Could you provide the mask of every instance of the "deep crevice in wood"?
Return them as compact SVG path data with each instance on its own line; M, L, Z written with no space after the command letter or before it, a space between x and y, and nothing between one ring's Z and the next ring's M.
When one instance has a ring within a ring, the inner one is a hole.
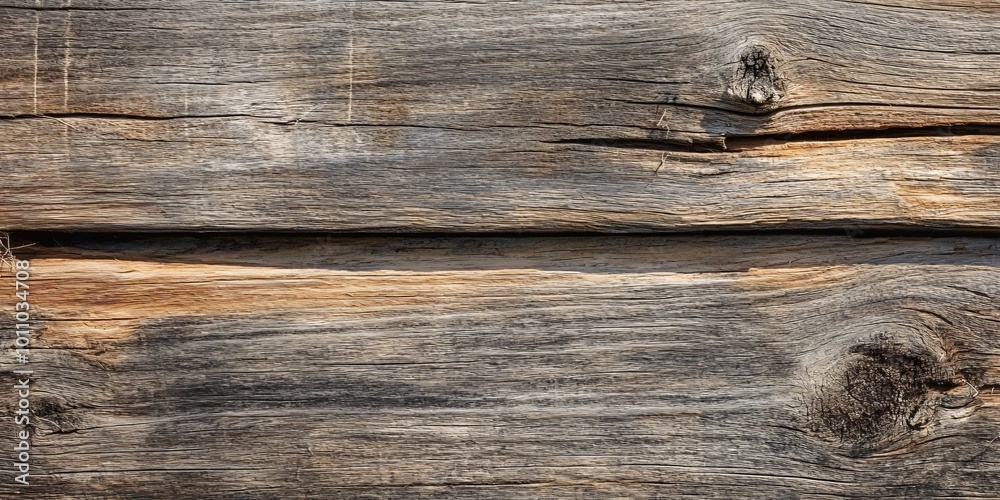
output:
M107 232L89 231L11 231L12 245L71 246L80 242L124 242L154 238L203 238L224 237L301 239L306 240L324 236L349 239L380 238L390 239L409 238L463 239L490 238L558 238L562 237L579 238L619 236L720 237L837 236L862 239L901 238L931 238L938 239L968 237L988 237L1000 235L1000 228L991 227L942 229L928 228L852 227L846 227L837 229L787 229L765 230L715 230L672 232L648 232L612 233L593 231L570 232L534 231L512 232L508 231L488 232L391 232L363 231L328 232L320 231L197 231L111 231Z
M820 229L764 229L756 230L720 229L668 232L664 231L612 233L599 231L471 231L467 232L415 231L402 232L369 230L365 231L227 231L60 231L10 231L12 246L35 245L46 247L72 246L87 242L126 242L157 238L269 238L310 240L320 237L348 239L383 238L387 240L407 238L463 239L492 238L578 238L626 236L649 237L663 236L678 237L725 237L834 236L847 237L855 239L912 238L940 239L970 237L1000 237L1000 227L966 227L942 228L851 224L846 222L839 227Z
M998 110L992 107L940 105L934 104L891 104L887 103L851 101L789 105L773 108L755 108L739 107L735 104L722 103L718 105L700 104L692 102L681 102L674 100L641 100L614 98L605 98L607 101L638 105L665 106L694 109L761 119L773 118L781 114L796 111L816 110L834 108L930 109L970 111L994 111Z
M786 144L808 142L831 142L865 140L877 140L911 138L927 138L965 136L1000 136L1000 126L990 125L962 125L957 126L899 127L871 130L860 130L856 129L756 135L735 134L725 136L721 144L705 143L683 143L676 141L657 139L623 139L599 137L564 139L546 142L561 144L574 144L613 148L638 149L696 153L744 152L765 147Z

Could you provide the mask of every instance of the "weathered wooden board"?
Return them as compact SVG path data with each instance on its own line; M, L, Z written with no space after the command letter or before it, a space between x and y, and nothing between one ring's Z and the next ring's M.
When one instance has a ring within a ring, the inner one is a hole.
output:
M864 226L995 227L999 220L997 177L1000 115L1000 4L976 1L796 2L403 2L290 0L270 2L4 0L0 6L0 53L6 56L0 77L0 165L5 173L0 218L9 229L426 231L535 230L656 231Z
M32 493L37 497L260 498L603 497L980 496L1000 495L1000 395L993 392L1000 380L1000 250L995 239L876 239L776 236L695 238L639 237L492 239L169 238L83 243L67 238L59 246L23 248L18 256L31 258L31 308L40 320L32 351L34 424ZM16 400L10 388L0 391L0 403L8 414ZM0 419L0 436L14 432L11 418ZM9 384L20 365L6 364L2 376ZM10 481L2 481L0 491L14 495Z
M764 147L747 153L690 153L507 141L490 133L404 131L396 150L381 154L339 153L320 160L301 159L296 145L334 149L357 134L373 143L388 141L385 130L357 132L299 125L291 129L213 121L192 126L192 136L207 137L185 144L166 139L186 125L160 122L137 129L125 129L120 122L102 120L88 125L98 136L140 134L146 139L95 139L83 157L62 157L63 145L78 143L73 137L43 135L53 121L37 120L30 128L48 140L18 145L25 153L7 162L0 216L7 228L91 230L234 230L244 228L274 230L329 229L363 231L489 231L517 230L594 231L873 227L994 228L1000 226L1000 139L989 137L840 142L830 146L801 145ZM475 134L478 149L449 149Z

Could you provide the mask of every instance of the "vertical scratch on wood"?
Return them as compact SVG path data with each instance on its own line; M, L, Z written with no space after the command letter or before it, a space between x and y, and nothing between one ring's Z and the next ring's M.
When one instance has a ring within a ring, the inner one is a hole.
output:
M65 44L64 49L63 81L64 85L64 99L63 108L64 112L69 112L68 103L68 89L69 73L71 61L70 56L70 39L72 35L72 11L67 9L66 28L64 35ZM70 8L73 0L67 0L66 4L66 8Z
M660 161L658 165L654 171L653 175L654 179L658 174L659 171L663 166L666 160L667 151L664 151L661 155ZM654 180L649 180L646 184L643 189L647 189Z
M347 123L352 122L353 90L353 62L354 40L354 4L352 3L350 12L349 31L348 61L349 77L349 91L347 111Z
M34 61L33 84L33 114L38 115L38 94L37 89L38 85L38 53L39 45L38 40L40 21L40 17L38 11L35 12L36 23L34 33ZM35 3L36 8L40 6L40 0L36 0Z
M350 123L352 119L353 88L353 34L352 32L349 42L349 62L348 66L349 70L349 95L347 111L347 122Z

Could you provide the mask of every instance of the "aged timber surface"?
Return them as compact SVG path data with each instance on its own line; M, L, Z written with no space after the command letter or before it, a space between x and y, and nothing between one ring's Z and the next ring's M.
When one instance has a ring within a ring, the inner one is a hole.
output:
M35 421L33 494L39 498L133 497L170 498L411 498L451 496L476 498L661 497L906 496L995 496L999 493L1000 379L1000 250L995 239L856 239L832 237L632 237L587 238L294 239L247 237L77 241L20 249L19 257L31 257L31 300L39 322L33 355ZM0 409L9 414L14 406L12 390L0 390ZM13 435L9 415L0 420L0 435ZM4 364L2 379L12 381L11 364ZM14 494L10 482L3 481L0 492Z
M1 218L6 229L442 231L522 230L605 231L903 226L985 228L1000 224L1000 85L1000 3L979 1L635 2L406 2L289 0L270 2L2 0L0 4L0 118Z

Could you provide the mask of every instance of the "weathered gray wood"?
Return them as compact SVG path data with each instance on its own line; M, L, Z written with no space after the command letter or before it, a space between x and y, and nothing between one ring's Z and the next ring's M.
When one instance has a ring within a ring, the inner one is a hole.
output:
M277 230L400 231L573 230L617 231L874 227L996 228L1000 223L1000 140L991 136L846 141L767 146L740 153L694 153L547 143L530 139L512 139L491 131L467 132L417 128L345 128L313 124L279 127L254 121L213 120L149 122L110 120L68 120L79 132L48 118L8 124L6 137L34 137L40 140L19 142L16 154L6 154L0 218L6 228L92 230ZM381 153L351 150L354 141L381 146ZM190 134L190 142L176 137Z
M1000 69L1000 6L978 1L902 3L841 1L827 2L582 2L506 3L327 1L224 2L166 1L5 0L2 14L12 28L2 46L16 53L7 70L10 86L21 97L7 104L9 114L105 113L163 117L244 114L289 121L300 119L342 123L455 127L520 126L553 122L615 126L633 130L632 137L645 138L644 129L662 129L663 122L676 124L672 132L719 135L783 132L967 123L970 118L996 124L1000 95L995 76ZM726 95L739 85L742 56L762 56L773 64L781 98L757 107L790 108L779 116L745 117L760 109ZM34 80L35 31L38 35L38 81Z
M938 496L997 496L998 481L1000 349L1000 252L994 239L919 239L853 240L848 238L775 236L767 238L700 238L364 239L186 238L78 243L21 249L20 257L31 257L33 308L42 320L33 354L36 416L34 497L270 498L433 497L506 498L627 497ZM14 403L10 389L0 391L4 411ZM13 433L12 421L2 419L0 436ZM14 379L5 363L3 379ZM6 480L0 491L14 494Z
M5 0L0 7L0 52L7 56L0 77L0 160L5 176L0 217L10 229L255 230L660 230L873 226L988 227L997 226L997 129L1000 106L1000 6L982 2L563 2L523 3L318 1L292 0L265 2Z

